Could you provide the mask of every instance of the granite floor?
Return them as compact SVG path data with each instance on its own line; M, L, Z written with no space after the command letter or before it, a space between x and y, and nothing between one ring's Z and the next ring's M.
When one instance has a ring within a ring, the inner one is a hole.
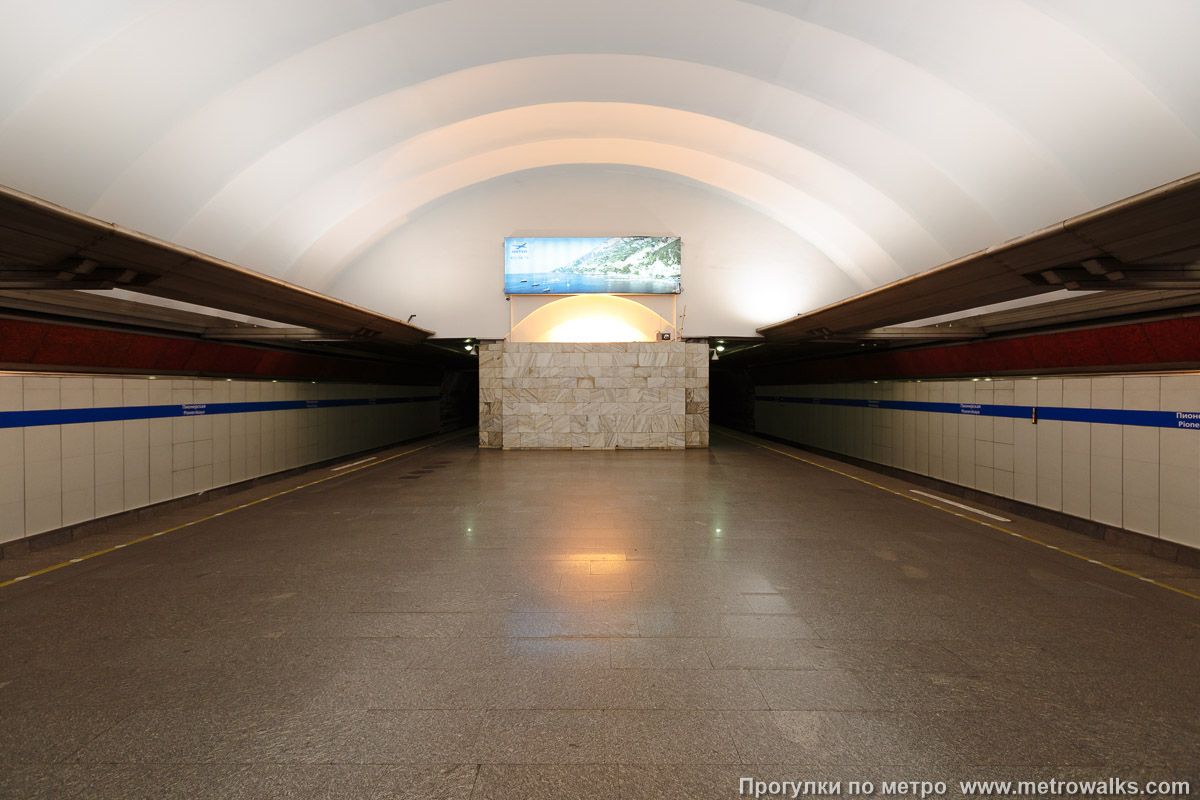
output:
M841 781L845 797L851 781L945 780L952 798L962 779L1190 779L1200 793L1200 602L714 431L711 451L481 452L470 435L353 472L312 474L132 522L103 535L0 563L0 581L291 488L291 493L0 589L0 798L61 798L716 798L739 797L739 779ZM1113 564L1128 556L1101 543L1019 519L1003 526ZM1160 561L1139 567L1163 582L1196 587L1197 571ZM904 483L814 458L904 493Z

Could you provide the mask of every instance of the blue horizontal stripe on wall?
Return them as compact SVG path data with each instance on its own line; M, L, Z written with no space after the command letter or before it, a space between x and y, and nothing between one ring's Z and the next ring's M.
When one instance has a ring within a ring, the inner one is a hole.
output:
M417 396L368 399L347 399L198 403L194 404L62 409L0 412L0 428L12 428L67 424L227 414L251 413L269 411L352 407L441 401L439 396Z
M1183 429L1200 429L1200 412L1096 409L1066 407L1022 406L958 403L797 397L758 395L755 399L760 401L861 408L871 408L1012 418L1032 420L1035 408L1038 421L1063 421Z

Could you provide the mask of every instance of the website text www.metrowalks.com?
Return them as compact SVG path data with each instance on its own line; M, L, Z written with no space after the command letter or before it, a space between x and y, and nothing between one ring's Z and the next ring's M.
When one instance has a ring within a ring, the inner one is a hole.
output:
M952 782L920 780L892 781L833 781L799 780L766 781L751 777L741 777L739 781L739 794L753 798L833 796L888 796L920 798L942 797L956 786L959 796L998 797L1097 797L1185 797L1191 794L1191 782L1177 780L1139 781L1110 778L1099 780L1072 779L1068 780L961 780Z

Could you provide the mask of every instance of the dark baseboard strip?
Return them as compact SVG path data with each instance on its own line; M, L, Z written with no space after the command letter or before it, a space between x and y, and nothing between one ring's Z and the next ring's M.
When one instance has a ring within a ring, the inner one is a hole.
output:
M210 499L223 497L247 489L326 467L355 458L441 435L443 431L396 442L249 479L189 495L126 511L61 528L36 534L12 541L0 544L0 559L15 557L31 552L43 550L110 530L129 521L154 518L164 511L187 507Z
M905 470L814 447L757 431L744 431L757 437L776 442L938 491L958 498L986 504L993 508L1008 511L1023 517L1048 524L1110 543L1125 549L1193 567L1200 567L1200 550L1154 537L1003 497Z

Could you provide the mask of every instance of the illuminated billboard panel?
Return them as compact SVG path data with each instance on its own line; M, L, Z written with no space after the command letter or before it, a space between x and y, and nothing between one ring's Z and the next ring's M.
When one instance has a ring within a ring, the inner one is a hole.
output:
M617 237L597 238L563 237L557 238L524 237L505 239L505 294L676 294L680 292L681 262L681 240L677 237Z

